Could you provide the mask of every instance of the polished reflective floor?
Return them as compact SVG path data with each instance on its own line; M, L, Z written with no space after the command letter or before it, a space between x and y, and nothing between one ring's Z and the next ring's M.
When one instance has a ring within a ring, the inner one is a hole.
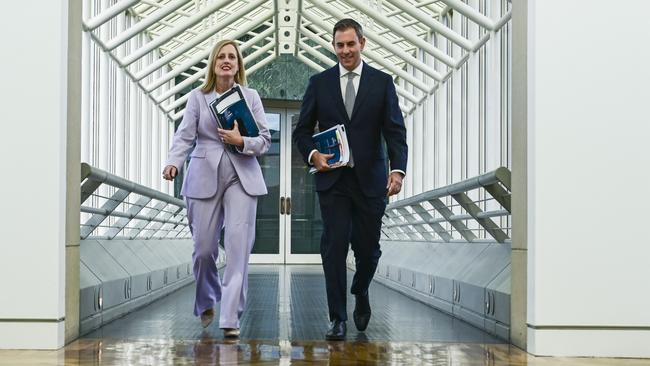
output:
M324 279L321 266L312 266L252 266L250 270L248 305L242 320L241 340L321 341L329 324ZM474 327L377 283L373 283L370 290L372 317L367 329L364 333L357 332L351 320L354 307L354 296L348 296L348 339L361 341L448 342L501 343L497 339ZM150 305L113 322L85 336L86 339L138 339L157 338L181 340L195 340L208 338L224 339L216 321L205 332L199 325L199 320L192 315L195 287L190 285ZM348 272L348 282L351 282L353 272Z
M113 322L87 335L58 351L0 351L0 365L54 365L58 364L83 365L166 365L186 364L219 365L239 364L300 365L306 364L325 365L632 365L650 365L650 360L534 357L465 323L378 284L371 286L371 301L373 316L366 332L358 333L350 320L347 342L327 342L322 340L328 324L323 274L320 266L253 266L250 275L249 304L243 319L241 340L224 340L217 323L204 330L192 313L194 286L188 286L152 304ZM348 305L350 316L355 303L352 297Z
M533 357L514 347L504 344L421 342L389 342L367 341L329 342L320 341L304 342L243 340L232 342L210 338L200 340L173 340L169 339L145 340L113 340L81 339L57 351L0 351L0 365L195 365L379 365L498 366L505 365L574 366L625 366L650 365L650 360Z

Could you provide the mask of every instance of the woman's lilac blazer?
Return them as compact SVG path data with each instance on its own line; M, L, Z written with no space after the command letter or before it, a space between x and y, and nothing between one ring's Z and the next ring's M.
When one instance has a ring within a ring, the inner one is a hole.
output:
M257 92L253 89L240 86L247 102L259 127L259 137L244 137L244 148L238 148L238 153L229 152L220 140L217 131L218 125L208 106L217 96L215 91L205 94L198 88L191 91L186 106L183 119L174 136L167 160L165 165L173 165L179 170L183 165L196 140L196 146L191 154L191 159L182 187L181 194L186 197L201 199L210 198L216 194L218 183L218 165L225 150L232 162L244 190L251 196L257 196L266 194L267 190L260 166L256 157L267 152L270 146L271 138L261 100Z

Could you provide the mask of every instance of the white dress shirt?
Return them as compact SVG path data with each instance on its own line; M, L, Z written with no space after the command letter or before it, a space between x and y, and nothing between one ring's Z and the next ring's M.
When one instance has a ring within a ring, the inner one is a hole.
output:
M340 79L341 95L344 96L346 95L346 91L348 80L348 73L354 73L353 83L355 91L355 96L357 95L359 87L360 79L363 67L363 62L360 63L354 70L350 71L346 70L339 62Z
M348 73L354 73L353 84L355 91L355 97L358 93L360 80L364 62L362 60L356 68L351 71L346 70L339 62L338 64L340 76L340 81L341 95L344 96L346 95L346 91L348 80ZM308 161L311 166L312 164L311 159L313 155L318 150L314 149L310 153L308 157ZM405 172L399 169L395 169L390 172L398 172L405 176Z

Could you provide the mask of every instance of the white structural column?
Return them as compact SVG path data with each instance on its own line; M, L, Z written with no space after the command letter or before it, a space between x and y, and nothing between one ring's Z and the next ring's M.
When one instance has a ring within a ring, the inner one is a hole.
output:
M423 134L424 141L423 146L423 190L426 191L434 189L434 174L436 163L436 158L434 152L434 147L436 146L435 139L436 137L434 133L435 129L435 114L434 103L435 95L431 95L424 101L422 109L424 109ZM425 62L428 66L433 67L434 65L434 58L428 54L424 54ZM424 81L433 83L433 80L422 74ZM431 43L433 38L430 34L428 38Z
M413 139L412 143L408 148L414 152L410 155L413 157L413 165L411 166L412 186L412 196L423 192L422 188L423 182L423 161L428 159L424 156L422 147L425 141L423 133L423 126L424 122L423 115L425 108L419 107L421 108L416 108L412 114L413 118L412 131L413 129ZM414 77L419 79L422 77L422 73L414 67L412 71ZM420 97L420 93L411 85L406 87L409 92L416 93ZM424 52L420 49L418 57L421 61L425 62L424 57Z
M97 104L95 106L99 111L96 125L99 130L96 142L98 146L97 152L98 156L94 156L95 160L91 161L95 166L103 170L111 171L109 164L110 152L110 144L111 142L109 137L110 127L109 113L111 109L109 104L110 92L113 91L109 82L109 69L112 63L110 62L109 57L106 53L99 51L99 74L97 78L99 86L97 89L99 95ZM99 28L100 35L109 35L109 23L104 23ZM100 194L107 196L106 186L100 187ZM108 2L104 0L100 2L103 7L107 6Z
M650 246L648 242L648 211L650 196L643 191L650 185L648 98L650 48L644 46L650 38L647 22L650 1L622 0L616 2L617 9L625 9L625 17L611 17L611 2L603 0L564 1L560 0L529 0L513 2L513 6L528 6L524 14L514 13L525 18L527 37L513 45L515 62L525 61L525 67L517 63L517 72L513 77L515 92L523 92L518 86L527 83L523 98L514 94L513 104L526 103L526 112L515 114L513 123L524 124L524 143L519 145L512 155L527 154L527 160L514 166L512 170L524 169L525 179L518 179L513 194L527 190L525 217L513 216L517 238L527 242L527 351L537 355L600 356L615 357L650 357L650 293L648 289ZM522 219L528 230L521 236ZM607 19L607 28L603 29L603 19Z
M151 179L150 185L153 189L160 190L161 188L161 180L160 175L161 169L160 164L160 125L162 122L163 118L161 118L161 111L154 107L152 110L151 120L152 118L151 129L151 147L150 151L151 157L150 175Z
M137 182L146 186L149 186L151 182L151 178L150 174L151 170L151 145L152 143L151 138L152 110L155 114L155 110L149 97L145 94L141 94L141 110L140 133L140 148L141 168ZM149 60L151 57L146 57L142 60Z
M484 48L483 48L469 59L464 66L466 69L466 117L461 123L461 128L458 135L458 143L455 147L460 148L461 159L461 163L459 175L454 174L454 181L462 180L479 175L480 171L479 163L483 157L481 149L480 129L483 127L484 117L480 110L480 98L483 93L480 80L481 76L480 69L481 65L484 60ZM467 38L474 41L479 39L481 30L477 24L471 21L467 21ZM479 10L479 0L469 0L468 3L475 9ZM470 192L470 197L476 199L475 192Z
M129 180L136 181L139 179L141 159L139 151L140 139L139 140L141 122L142 120L140 114L141 103L140 90L135 81L129 81L129 143L128 147L129 155L129 169L127 177ZM142 35L137 36L127 42L128 49L132 51L137 49L139 43Z
M3 57L0 61L4 73L0 98L5 120L0 138L0 152L5 156L4 169L10 176L2 181L4 217L11 216L9 224L3 226L0 244L0 286L0 349L55 349L63 346L66 317L66 254L71 263L78 255L78 200L71 202L70 197L79 196L79 156L80 104L79 99L81 59L81 2L47 1L35 6L30 2L9 2L3 4L3 11L8 15L0 24L0 33L14 36L17 30L29 22L31 31L21 33L20 37L4 37L3 52L13 57ZM67 228L68 208L75 210L76 221ZM78 313L70 316L71 322L78 321ZM78 276L78 261L77 272L71 271L68 276ZM76 24L79 29L69 29L71 24ZM77 239L75 244L75 223ZM35 87L38 95L35 99Z
M126 126L125 122L126 86L126 75L121 69L116 70L115 101L115 158L115 174L121 177L126 176L125 145L125 132ZM125 28L125 18L124 14L120 14L116 18L117 33L121 31ZM122 57L124 54L125 47L121 46L117 51L118 57ZM114 66L117 69L117 65Z
M401 198L413 196L413 190L415 173L413 168L414 166L413 147L414 143L414 117L412 113L405 116L405 120L407 143L409 147L407 157L408 155L407 166L407 175L403 185ZM412 75L414 68L409 64L406 69L407 72ZM404 80L400 80L401 87L405 89L406 85Z
M163 165L166 160L167 155L170 147L170 137L173 136L174 130L174 122L169 119L166 113L161 116L161 120L161 162L159 167L162 171ZM163 181L162 191L168 194L173 195L173 183L168 181ZM168 82L161 87L161 91L164 92L169 89L170 82Z
M82 37L82 90L81 99L82 112L81 141L81 157L82 161L89 161L91 154L91 150L92 146L91 141L91 128L92 130L91 119L92 110L91 107L92 101L91 76L90 78L92 65L91 62L91 54L94 47L91 42L91 35L87 32L83 32ZM90 6L87 6L82 9L84 19L88 19L90 15Z

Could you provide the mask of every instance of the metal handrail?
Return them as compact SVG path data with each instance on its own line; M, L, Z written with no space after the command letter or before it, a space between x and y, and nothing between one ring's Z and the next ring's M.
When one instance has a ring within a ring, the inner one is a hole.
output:
M386 208L395 208L409 206L415 203L427 200L449 196L459 193L465 192L497 183L501 184L506 188L508 192L511 190L511 173L506 167L500 167L495 170L476 177L470 178L466 180L442 187L413 196L390 204ZM510 211L510 205L507 205L507 210Z
M91 166L85 163L81 163L81 200L82 204L92 197L102 198L106 201L101 207L81 206L79 212L91 214L90 218L81 224L81 239L102 239L106 240L125 239L187 239L191 237L187 217L186 205L184 201L161 192ZM102 195L95 193L102 185L112 187L117 190L111 195ZM135 195L139 196L136 202L128 202L124 200ZM121 205L130 207L126 213L116 209ZM116 218L114 223L106 225L105 221L110 217ZM99 228L103 229L105 233L91 235ZM137 225L128 225L134 220L138 220ZM142 210L149 210L145 214Z
M507 233L510 228L497 225L491 218L494 217L509 218L511 211L511 173L506 167L500 167L495 170L463 181L429 191L392 203L387 206L383 221L382 231L384 239L395 240L456 242L459 238L453 238L452 233L458 233L467 242L484 241L472 232L477 230L468 228L466 222L472 221L476 223L498 242L503 243L510 239ZM466 193L477 189L483 189L490 195L491 199L472 200ZM483 211L478 204L485 204L490 201L494 201L501 205L500 209L489 211ZM450 197L457 203L453 204L444 203ZM460 207L465 213L456 213L452 210ZM422 206L427 202L433 209L428 209ZM429 225L432 229L427 229L424 225ZM446 228L442 225L447 225L451 227Z

